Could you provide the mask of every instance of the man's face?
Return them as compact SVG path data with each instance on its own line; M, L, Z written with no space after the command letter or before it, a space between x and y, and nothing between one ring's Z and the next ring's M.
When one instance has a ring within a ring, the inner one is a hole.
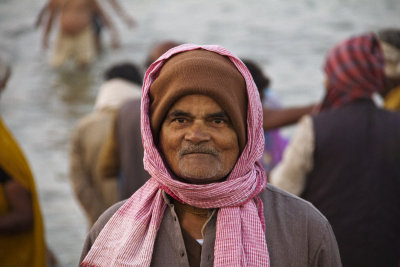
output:
M209 96L197 95L190 95L180 98L170 109L161 127L160 138L160 149L171 169L178 178L191 183L200 184L209 183L222 180L229 174L236 162L239 155L239 148L237 135L231 124L230 119L221 107Z

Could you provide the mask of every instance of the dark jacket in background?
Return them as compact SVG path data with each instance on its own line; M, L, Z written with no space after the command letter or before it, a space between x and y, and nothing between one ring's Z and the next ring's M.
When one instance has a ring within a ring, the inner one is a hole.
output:
M400 257L400 114L387 111L376 107L371 100L359 100L354 103L335 109L323 112L313 117L315 139L314 162L314 169L307 178L307 184L301 197L313 203L327 218L331 224L337 239L342 260L344 266L398 266Z
M143 164L143 157L144 153L141 136L140 123L140 99L136 99L127 102L122 106L116 119L115 133L118 152L120 160L120 166L122 174L119 195L119 199L122 200L128 198L147 181L150 176L144 169Z

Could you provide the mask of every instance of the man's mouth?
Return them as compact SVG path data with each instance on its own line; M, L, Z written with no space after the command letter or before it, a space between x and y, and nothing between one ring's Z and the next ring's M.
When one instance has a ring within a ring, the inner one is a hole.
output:
M214 156L218 155L217 154L217 152L214 148L204 147L185 147L187 148L182 148L179 153L180 156L183 156L193 154L208 154Z

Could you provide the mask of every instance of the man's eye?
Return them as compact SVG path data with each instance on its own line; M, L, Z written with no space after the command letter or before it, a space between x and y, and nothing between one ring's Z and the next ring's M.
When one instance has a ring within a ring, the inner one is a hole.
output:
M226 123L225 122L225 120L223 119L213 119L213 123L219 125Z
M186 121L186 119L182 118L176 118L172 121L179 123L185 123Z

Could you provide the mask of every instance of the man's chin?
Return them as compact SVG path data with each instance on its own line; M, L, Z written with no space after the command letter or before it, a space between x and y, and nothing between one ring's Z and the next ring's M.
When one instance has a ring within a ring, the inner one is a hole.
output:
M192 161L188 162L182 160L179 167L179 175L178 175L181 179L190 183L198 184L202 184L215 182L220 180L224 177L219 177L218 172L220 168L215 163L215 158L214 162L204 161L205 162L198 161L194 163Z
M207 172L205 169L209 171L209 169L218 169L220 164L219 160L215 156L211 154L199 153L194 153L192 154L188 154L181 157L179 163L179 167L180 169L185 171L186 172L191 172L191 170L195 170L194 173L198 173Z

